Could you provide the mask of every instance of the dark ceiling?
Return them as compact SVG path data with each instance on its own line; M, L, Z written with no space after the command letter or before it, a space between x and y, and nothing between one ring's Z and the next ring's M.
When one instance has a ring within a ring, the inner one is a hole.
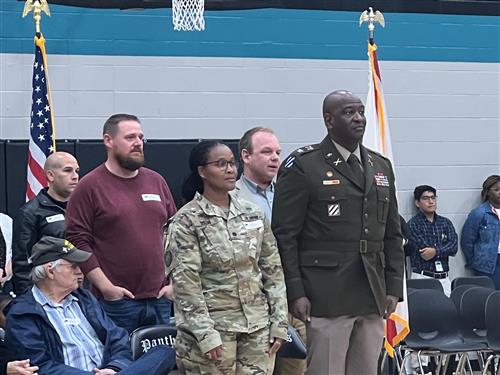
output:
M384 12L413 13L433 13L483 15L500 15L500 0L392 0L375 0L371 1L355 0L247 0L243 1L231 0L205 0L205 10L233 10L242 9L275 8L353 11L361 11L371 6ZM113 8L120 9L143 8L170 8L173 3L169 0L48 0L49 4L56 4L90 8Z

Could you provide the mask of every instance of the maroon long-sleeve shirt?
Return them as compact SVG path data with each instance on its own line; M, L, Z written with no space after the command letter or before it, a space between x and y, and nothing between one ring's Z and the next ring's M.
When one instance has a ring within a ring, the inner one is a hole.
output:
M80 267L85 274L99 266L113 284L123 287L129 290L139 299L156 297L159 291L166 283L163 251L163 225L177 210L166 181L157 173L146 168L140 168L137 176L133 178L123 178L113 174L102 164L84 177L73 193L67 208L66 219L66 238L79 248L91 252L92 256ZM99 293L94 287L94 291L99 297Z

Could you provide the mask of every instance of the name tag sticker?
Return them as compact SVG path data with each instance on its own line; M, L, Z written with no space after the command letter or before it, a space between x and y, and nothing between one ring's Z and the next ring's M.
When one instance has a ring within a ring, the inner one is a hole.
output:
M323 180L323 185L338 185L340 184L340 180L336 179L332 179L334 180Z
M46 218L47 223L51 223L59 221L64 221L65 219L64 215L62 214L55 214L57 215L53 215Z
M157 194L142 194L142 197L143 201L156 201L161 202L161 199L159 195Z
M246 230L251 230L261 228L263 225L263 221L259 219L260 220L257 220L249 222L243 222Z

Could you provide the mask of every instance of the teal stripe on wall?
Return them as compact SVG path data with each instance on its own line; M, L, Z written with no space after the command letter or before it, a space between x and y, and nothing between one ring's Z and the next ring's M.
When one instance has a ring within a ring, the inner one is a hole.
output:
M353 12L264 9L241 11L214 11L206 13L206 32L174 32L171 22L171 9L155 9L140 11L129 11L90 9L51 5L52 17L43 16L42 29L47 40L48 54L93 55L239 57L366 60L366 26L358 28L359 13ZM425 61L500 62L500 17L427 14L386 13L385 17L387 25L385 29L377 28L376 40L379 47L379 56L381 60ZM33 39L34 27L31 15L25 19L21 18L23 3L13 0L0 0L0 53L33 53Z

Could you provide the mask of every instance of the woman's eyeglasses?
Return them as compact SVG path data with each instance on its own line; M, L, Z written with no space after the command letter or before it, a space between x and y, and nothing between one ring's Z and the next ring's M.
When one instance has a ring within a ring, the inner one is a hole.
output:
M239 165L239 164L236 160L232 160L220 159L219 160L208 162L207 162L201 165L208 165L212 164L219 168L221 170L226 171L229 165L230 166L233 168L238 169Z

